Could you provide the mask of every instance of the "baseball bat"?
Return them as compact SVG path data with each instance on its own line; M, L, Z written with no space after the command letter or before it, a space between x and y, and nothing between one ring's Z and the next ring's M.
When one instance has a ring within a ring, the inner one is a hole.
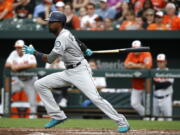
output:
M96 54L107 53L114 53L127 52L146 52L150 51L150 47L141 47L137 48L126 48L118 49L106 50L102 50L94 51L92 52Z

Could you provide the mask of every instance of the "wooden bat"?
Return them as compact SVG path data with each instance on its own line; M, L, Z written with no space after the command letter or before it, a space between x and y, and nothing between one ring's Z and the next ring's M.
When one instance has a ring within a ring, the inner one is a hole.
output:
M146 52L150 51L150 47L141 47L137 48L126 48L118 49L106 50L102 50L94 51L92 52L96 54L107 53L114 53L127 52Z

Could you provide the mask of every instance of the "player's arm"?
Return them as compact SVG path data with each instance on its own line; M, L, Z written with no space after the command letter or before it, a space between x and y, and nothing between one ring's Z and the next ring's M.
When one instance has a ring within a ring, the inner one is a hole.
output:
M4 9L3 12L0 13L0 20L3 19L4 16L8 14L6 13L10 12L6 9Z
M15 71L26 69L35 68L37 67L37 64L20 64L18 65L12 65L11 68L14 72Z
M146 68L146 65L142 63L138 63L128 62L129 63L125 64L125 67L131 69L142 69Z
M126 61L124 64L125 68L130 69L147 69L148 67L148 65L144 63L135 63L130 60Z
M152 62L153 64L152 59L151 53L147 52L146 51L146 55L144 59L144 64L146 69L150 69L152 66Z
M7 59L5 63L4 67L7 68L11 69L12 64L12 60L14 56L13 57L13 52L11 53L10 54Z
M42 61L47 62L48 60L48 55L44 53L42 53L36 50L34 53L35 56L40 58Z
M132 57L133 57L132 53L131 54L130 52L125 60L124 64L125 68L130 69L138 69L145 68L145 65L140 63L135 63L132 61Z
M13 7L14 9L23 4L27 1L25 0L21 0L13 3Z
M2 20L8 13L9 12L13 10L17 7L21 5L25 2L27 1L25 0L21 0L17 2L8 3L5 7L4 9L0 14L0 20Z
M37 58L38 57L43 61L51 64L52 63L59 57L59 55L53 51L52 51L48 54L42 53L37 51L36 50L34 54Z
M150 53L146 53L144 60L142 63L135 63L131 61L131 60L133 56L131 54L127 56L127 59L126 59L124 64L125 68L132 69L150 69L152 65L152 58Z
M77 42L82 52L87 56L91 56L93 53L91 49L88 49L88 48L83 42L76 38L76 42Z
M54 62L53 61L57 58L58 58L59 55L53 51L49 52L51 53L49 54L42 53L34 49L34 47L30 46L31 47L24 45L23 50L26 54L32 54L41 59L42 61L50 63L50 64Z
M7 68L11 68L11 64L10 63L6 63L4 67Z

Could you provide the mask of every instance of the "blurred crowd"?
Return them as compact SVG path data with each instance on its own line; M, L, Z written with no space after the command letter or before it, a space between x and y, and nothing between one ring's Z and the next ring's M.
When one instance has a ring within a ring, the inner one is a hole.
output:
M94 31L96 30L100 31L105 30L180 30L180 0L0 0L0 22L4 20L12 18L23 19L33 19L35 23L43 25L47 25L47 22L43 20L49 17L50 11L59 11L64 12L67 17L67 23L66 28L70 29L81 30L90 30Z

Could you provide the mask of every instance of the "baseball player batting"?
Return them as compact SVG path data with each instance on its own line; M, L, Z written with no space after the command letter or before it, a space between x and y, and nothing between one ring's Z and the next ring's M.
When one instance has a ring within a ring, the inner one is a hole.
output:
M50 53L51 54L47 54L41 53L36 50L32 47L24 46L24 52L28 54L33 54L41 59L46 62L51 63L60 56L64 62L66 67L66 70L48 75L38 80L34 83L35 87L41 98L41 99L45 106L47 113L53 118L50 122L45 125L45 128L50 128L65 121L67 118L66 114L60 109L58 105L55 101L52 94L51 89L54 88L58 88L70 85L72 84L82 91L92 102L108 116L118 124L118 132L127 132L130 128L130 127L124 115L120 114L113 108L111 104L100 96L94 84L92 77L92 73L89 65L87 61L84 56L84 54L88 56L92 55L92 51L86 47L83 43L76 39L68 29L64 29L66 22L66 16L61 12L55 11L52 12L47 20L49 23L49 29L56 37L54 47Z

